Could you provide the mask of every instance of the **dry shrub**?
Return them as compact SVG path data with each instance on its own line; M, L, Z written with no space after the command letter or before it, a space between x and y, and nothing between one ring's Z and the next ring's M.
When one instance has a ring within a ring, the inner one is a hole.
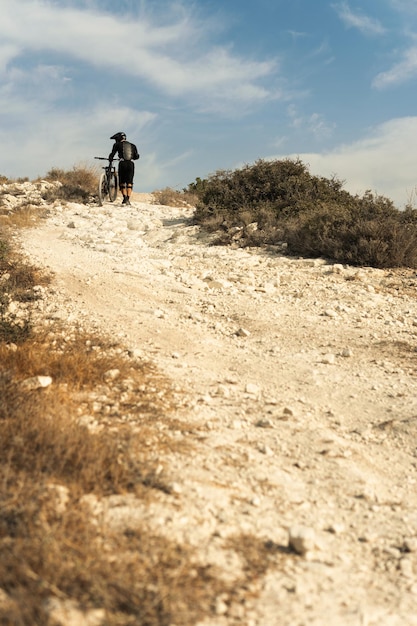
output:
M59 181L62 186L49 191L45 195L44 199L52 202L56 199L86 203L97 193L99 170L97 166L82 165L76 165L70 170L63 170L59 168L52 168L46 175L45 179L51 181Z
M14 250L8 238L3 235L0 239L0 341L17 343L25 340L29 337L31 330L30 316L24 319L18 318L15 314L11 314L8 309L10 302L30 302L37 299L38 295L34 292L34 287L38 285L46 285L50 278L41 271L28 263Z
M194 216L195 221L211 232L218 229L219 233L216 243L226 244L237 241L243 247L286 242L290 254L325 257L330 260L358 265L381 267L417 267L417 211L410 204L405 211L397 210L390 199L367 192L363 196L353 195L342 189L343 183L334 177L329 179L310 175L305 165L299 160L286 159L282 161L259 161L235 171L219 171L204 181L199 180L195 186L199 198ZM248 219L257 225L249 229ZM242 229L236 237L235 229Z
M417 267L417 228L415 224L405 222L403 214L394 211L375 215L360 209L351 210L338 206L322 206L288 221L283 225L284 237L292 253L313 256L323 256L335 261L357 265L385 268L392 267Z
M197 200L197 196L191 192L185 191L180 191L167 187L161 190L157 190L152 192L154 198L153 203L163 205L177 207L191 207L195 206Z

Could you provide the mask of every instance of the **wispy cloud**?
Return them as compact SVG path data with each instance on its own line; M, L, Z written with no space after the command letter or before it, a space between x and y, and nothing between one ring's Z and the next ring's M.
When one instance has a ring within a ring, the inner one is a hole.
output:
M146 81L150 85L164 93L178 97L203 96L207 98L233 100L240 99L246 102L259 102L273 96L265 79L269 78L279 69L275 59L259 60L248 59L235 54L230 47L208 45L204 35L204 25L189 15L180 17L172 25L160 25L148 16L137 17L127 22L124 18L90 9L64 8L50 2L3 0L0 27L0 39L4 42L0 54L0 64L6 65L16 54L48 52L77 60L102 70L112 68L120 73Z
M360 12L353 11L347 2L340 2L331 6L337 11L339 17L348 28L354 28L366 35L380 35L385 34L386 30L378 19L370 17Z
M164 173L179 150L171 145L173 141L164 138L161 128L184 124L196 113L207 112L232 116L286 95L276 86L280 81L280 68L277 58L254 58L237 52L231 44L223 45L218 35L228 27L215 28L216 17L202 18L193 3L123 0L116 5L108 0L12 0L1 0L0 41L0 143L5 146L19 146L0 157L0 172L10 176L34 176L44 173L53 166L66 167L100 152L112 133L122 129L141 144L149 138L140 167L149 187ZM26 164L22 172L22 153Z
M378 89L382 89L403 83L417 75L417 46L413 46L405 51L403 58L390 69L377 75L373 81L373 86Z
M319 141L327 139L332 136L336 126L334 123L327 121L323 115L315 112L309 115L300 114L294 104L292 104L287 107L287 112L290 122L291 127L297 130L301 130L314 136L315 139Z

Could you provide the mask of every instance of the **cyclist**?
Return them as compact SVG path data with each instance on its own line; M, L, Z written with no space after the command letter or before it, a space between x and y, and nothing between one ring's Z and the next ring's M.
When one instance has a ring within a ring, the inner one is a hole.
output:
M110 164L116 153L118 153L119 160L120 158L118 169L120 190L123 196L122 205L130 205L130 198L132 193L135 168L133 161L139 159L139 154L136 145L128 141L127 141L125 132L118 132L109 138L115 141L111 152L109 155Z

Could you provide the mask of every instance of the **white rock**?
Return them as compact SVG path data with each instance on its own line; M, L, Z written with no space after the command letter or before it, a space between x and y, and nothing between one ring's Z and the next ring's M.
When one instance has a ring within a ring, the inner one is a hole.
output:
M274 424L273 423L270 419L262 418L256 422L256 426L259 428L273 428Z
M324 355L320 361L322 363L331 365L335 363L336 359L335 355L331 353Z
M8 306L7 311L10 314L16 314L18 311L19 310L19 306L18 302L14 301L11 301Z
M249 337L251 333L247 330L243 328L239 328L237 332L236 333L237 336L242 337Z
M120 375L120 370L115 368L107 371L104 374L104 380L107 382L111 382L117 379Z
M228 610L228 606L224 601L221 596L220 596L216 598L215 605L215 612L218 616L226 614L227 610Z
M21 383L21 385L25 390L30 391L48 387L52 384L53 380L50 376L36 376L23 380Z
M49 500L53 500L55 510L58 515L62 515L66 511L70 498L70 493L69 488L63 485L53 483L49 483L47 487L49 494Z
M75 601L68 599L62 600L52 596L46 603L46 607L49 615L50 621L58 626L101 626L105 621L107 612L103 609L93 609L86 611L82 610Z
M227 386L223 385L219 385L216 390L214 395L225 398L229 398L230 396L230 390Z
M228 281L216 280L207 280L205 281L209 289L214 290L221 290L231 286L231 285Z
M260 386L254 383L247 383L245 387L245 392L252 395L258 395L260 392Z
M308 552L316 550L317 545L316 534L313 528L304 526L297 526L290 527L289 534L289 546L298 554L305 556Z
M131 358L135 359L139 359L143 357L144 355L144 353L142 349L138 348L131 348L128 350L128 354Z
M342 523L334 523L329 526L328 531L333 534L338 535L342 534L345 530L345 525Z
M400 559L400 568L402 575L406 577L407 578L413 579L414 577L414 571L413 562L411 558L407 557Z

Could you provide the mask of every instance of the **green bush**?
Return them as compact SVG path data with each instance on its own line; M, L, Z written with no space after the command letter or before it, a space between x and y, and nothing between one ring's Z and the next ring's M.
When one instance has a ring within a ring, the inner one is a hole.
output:
M247 165L240 169L233 171L219 170L205 182L197 207L196 218L203 219L206 214L220 213L229 219L239 221L238 216L241 211L251 211L255 217L261 208L273 214L275 219L291 215L313 207L319 201L333 201L342 196L345 202L349 194L342 190L342 183L335 178L329 179L311 176L306 166L299 160L286 159L281 161L269 161L259 160L253 166Z
M338 262L379 267L417 266L417 210L408 207L404 212L398 211L390 199L367 192L363 196L353 195L343 189L343 182L334 177L329 179L311 175L306 165L299 160L286 159L279 161L260 161L234 171L218 171L207 179L196 184L199 199L194 216L195 222L209 230L218 232L217 243L225 244L238 241L241 246L286 243L289 253L304 256L321 256Z

